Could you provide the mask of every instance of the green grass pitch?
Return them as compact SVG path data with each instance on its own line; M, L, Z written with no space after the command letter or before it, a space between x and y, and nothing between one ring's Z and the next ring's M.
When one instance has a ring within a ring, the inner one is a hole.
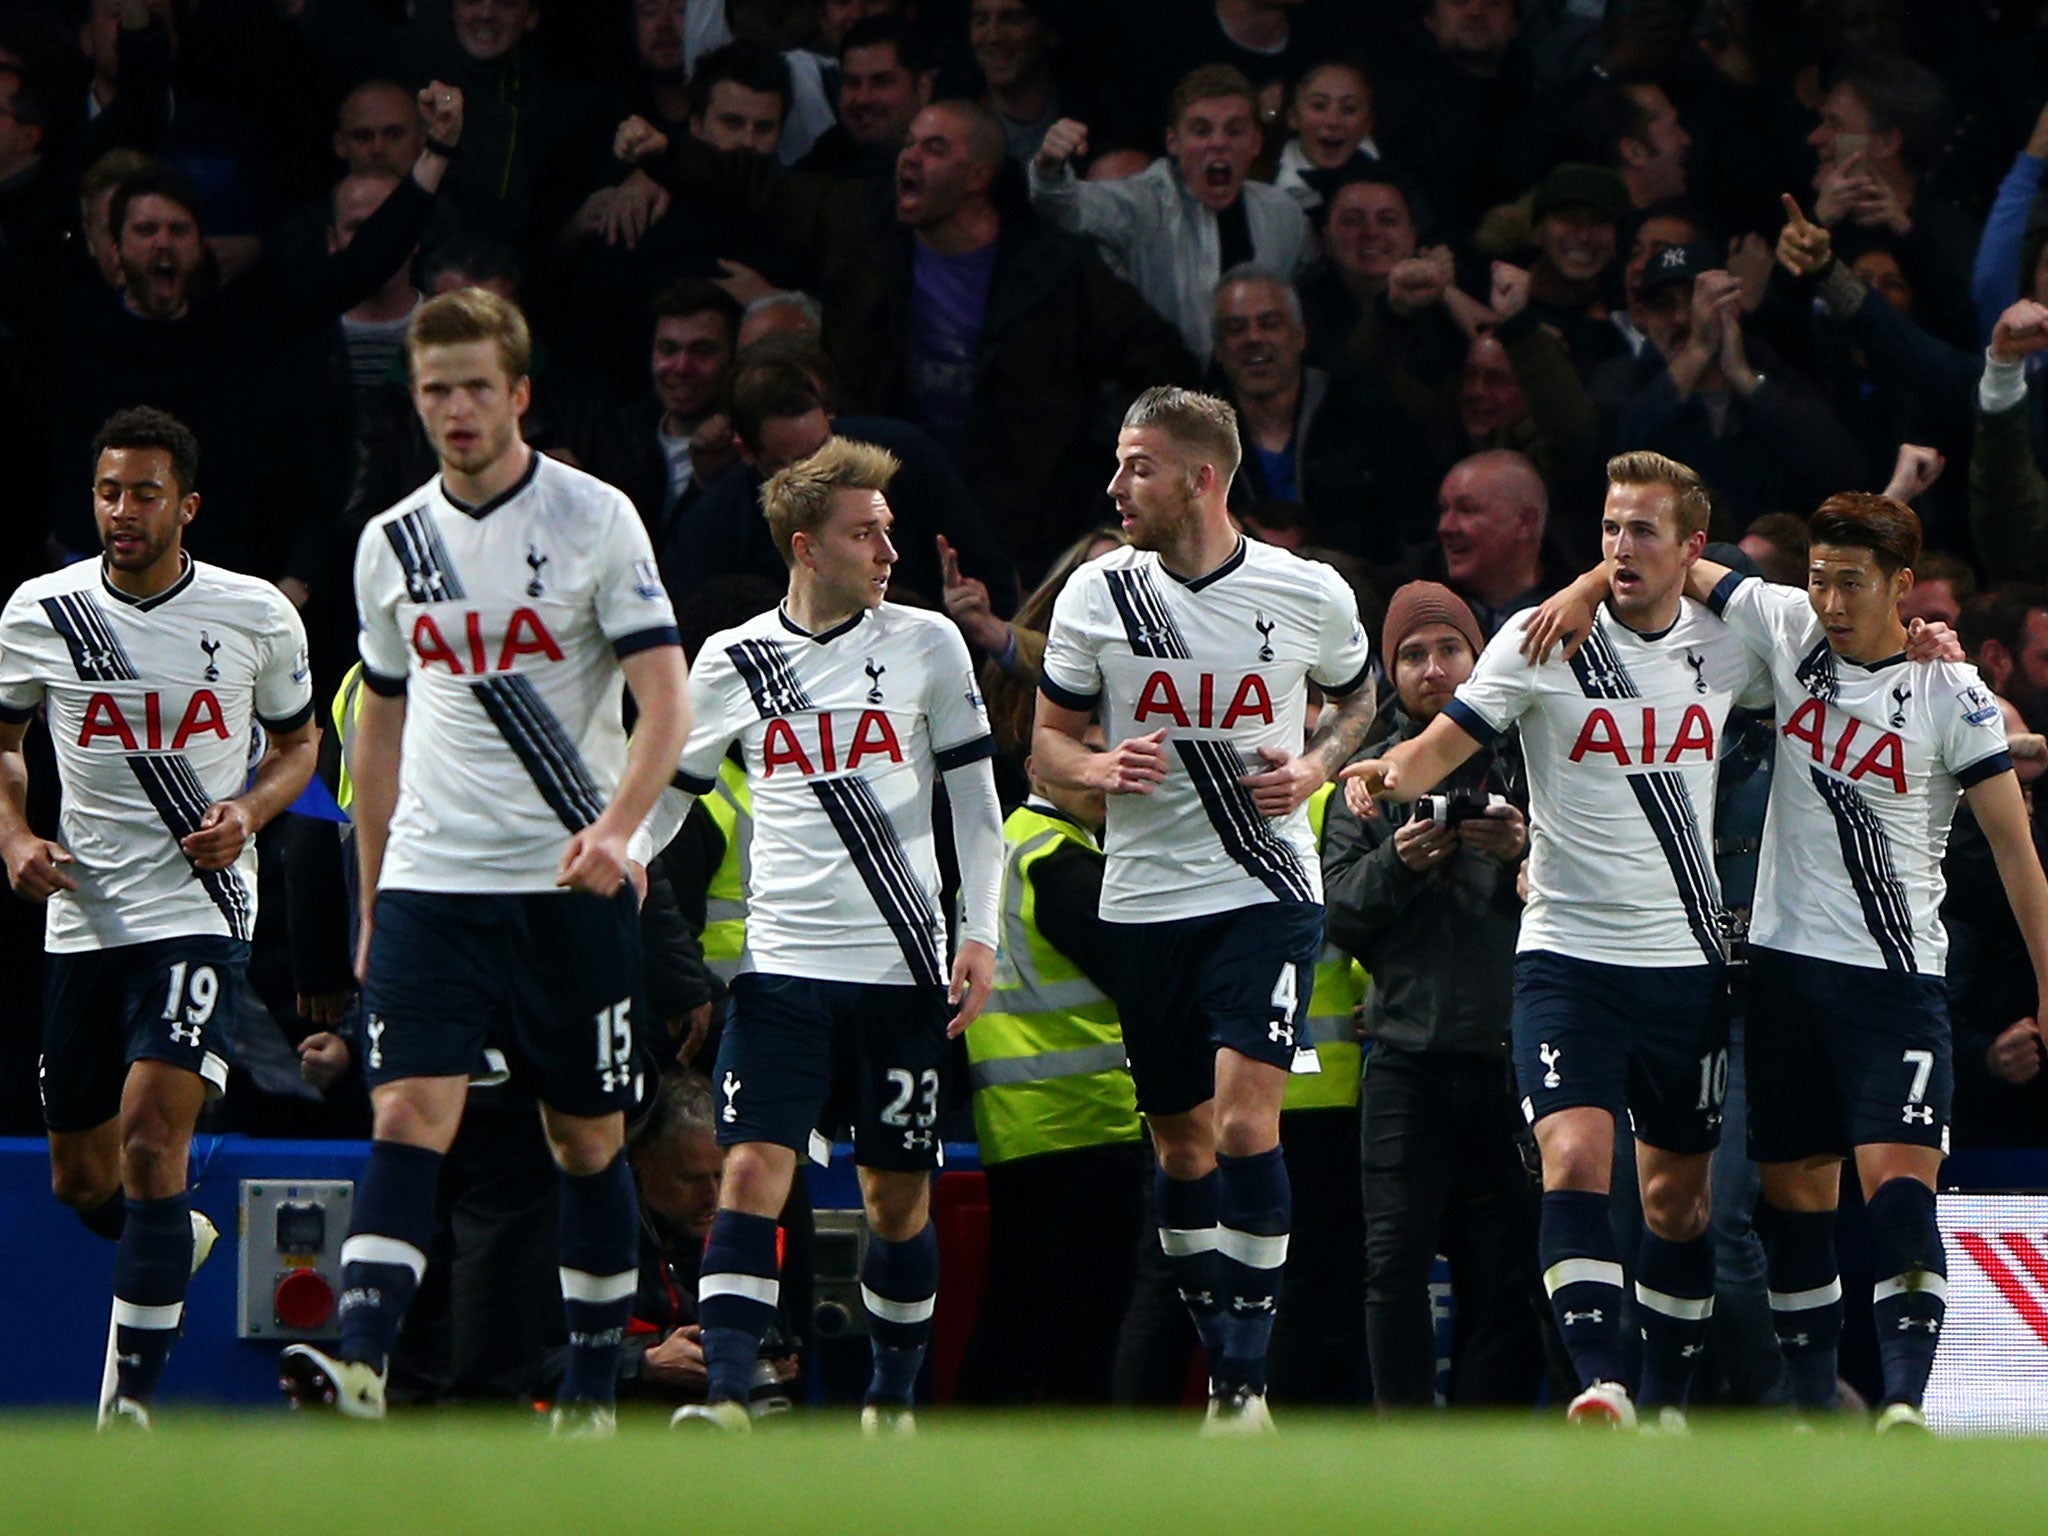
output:
M672 1536L984 1536L1012 1532L1180 1536L1211 1531L1260 1536L1498 1532L1526 1536L1687 1536L1691 1533L2016 1536L2048 1529L2048 1448L2037 1440L1906 1440L1845 1428L1797 1435L1781 1420L1704 1421L1685 1441L1579 1430L1520 1417L1386 1426L1369 1419L1283 1415L1278 1438L1253 1442L1201 1441L1189 1417L928 1414L918 1438L863 1441L849 1415L818 1415L775 1423L744 1439L670 1433L659 1415L630 1412L610 1443L550 1442L543 1422L519 1416L418 1416L370 1426L271 1415L209 1416L168 1406L153 1436L98 1437L75 1417L17 1417L0 1424L0 1506L8 1532L86 1536L302 1536L334 1530L369 1536L504 1536L517 1531L589 1536L646 1531Z

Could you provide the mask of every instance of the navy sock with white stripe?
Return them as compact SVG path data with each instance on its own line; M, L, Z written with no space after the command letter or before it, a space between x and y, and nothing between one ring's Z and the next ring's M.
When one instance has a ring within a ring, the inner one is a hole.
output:
M869 1319L874 1370L864 1403L909 1406L928 1344L937 1287L939 1257L935 1229L929 1222L912 1238L897 1242L871 1238L861 1269L862 1295Z
M1773 1321L1796 1405L1809 1410L1832 1410L1838 1407L1838 1357L1845 1310L1835 1245L1836 1211L1796 1212L1759 1201L1753 1221L1766 1253L1768 1295Z
M1935 1192L1915 1179L1900 1176L1883 1183L1867 1203L1879 1278L1873 1289L1873 1317L1879 1345L1885 1402L1921 1406L1945 1317L1946 1279L1945 1249L1937 1221Z
M171 1347L177 1336L190 1276L193 1241L188 1194L182 1193L159 1200L126 1200L126 1218L115 1259L113 1285L119 1395L146 1404L153 1396Z
M1154 1191L1155 1218L1167 1268L1193 1321L1206 1355L1207 1370L1214 1375L1224 1354L1223 1313L1224 1295L1216 1229L1220 1181L1215 1171L1193 1181L1172 1179L1162 1170L1155 1174Z
M1638 1255L1635 1290L1643 1349L1638 1402L1642 1407L1685 1406L1700 1357L1704 1354L1709 1321L1713 1313L1714 1257L1710 1237L1704 1235L1687 1242L1668 1241L1645 1229Z
M339 1304L341 1332L340 1357L384 1370L406 1310L426 1269L426 1253L434 1234L442 1153L385 1139L374 1141L357 1197L350 1232L341 1249L343 1289Z
M716 1214L700 1266L698 1313L708 1376L707 1400L748 1402L762 1341L775 1318L779 1299L778 1224L774 1218L721 1208Z
M1226 1308L1222 1321L1223 1354L1213 1373L1217 1387L1227 1390L1240 1387L1263 1394L1266 1384L1266 1358L1276 1313L1291 1224L1291 1190L1281 1148L1247 1157L1217 1156L1218 1199L1217 1244Z
M1609 1222L1609 1195L1587 1191L1561 1190L1543 1193L1539 1231L1539 1255L1544 1281L1566 1347L1583 1387L1598 1381L1622 1381L1621 1312L1623 1275Z
M567 1365L556 1396L562 1402L612 1403L615 1396L618 1357L637 1288L637 1201L631 1173L623 1151L603 1171L587 1176L562 1175L560 1185L558 1255L569 1346Z

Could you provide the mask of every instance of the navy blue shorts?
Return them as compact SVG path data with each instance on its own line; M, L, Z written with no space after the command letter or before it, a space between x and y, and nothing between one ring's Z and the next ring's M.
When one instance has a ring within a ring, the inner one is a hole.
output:
M1517 955L1511 1029L1513 1055L1525 1116L1531 1123L1568 1108L1597 1107L1620 1117L1625 1112L1637 1138L1652 1147L1676 1153L1706 1153L1718 1144L1727 1083L1729 1026L1725 968L1716 964L1644 969L1584 960L1545 951L1528 951Z
M856 1164L876 1169L923 1171L940 1166L939 1117L949 1081L951 1054L944 1032L954 1010L940 987L842 982L748 972L733 978L715 1070L716 1138L722 1147L759 1141L805 1151L812 1132L830 1123L851 1122Z
M456 894L397 890L378 893L365 989L364 1068L369 1085L415 1077L486 1075L486 1046L503 1049L511 1078L547 1105L570 1116L595 1117L632 1107L636 1072L632 1000L638 994L641 962L637 904L630 888L609 899L582 893Z
M1286 1071L1291 1067L1313 989L1314 968L1323 943L1324 909L1320 904L1267 902L1227 912L1157 923L1107 923L1117 950L1115 995L1139 1110L1149 1114L1186 1113L1213 1097L1215 1051L1224 1047Z
M248 942L220 935L190 935L84 952L45 955L43 1028L39 1083L46 1127L53 1132L81 1132L103 1124L117 1115L129 1065L139 1060L162 1061L224 1084L226 1063L216 1053L243 986L249 952Z
M1749 1097L1749 1152L1758 1162L1792 1162L1827 1154L1846 1155L1856 1146L1891 1143L1947 1148L1954 1083L1950 1023L1944 978L1853 965L1752 947L1746 984L1746 1086Z

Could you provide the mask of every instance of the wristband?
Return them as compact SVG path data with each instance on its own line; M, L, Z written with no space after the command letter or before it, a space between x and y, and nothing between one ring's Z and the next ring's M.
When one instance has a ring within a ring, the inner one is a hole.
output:
M424 150L445 159L453 159L457 152L457 146L430 136L423 140Z

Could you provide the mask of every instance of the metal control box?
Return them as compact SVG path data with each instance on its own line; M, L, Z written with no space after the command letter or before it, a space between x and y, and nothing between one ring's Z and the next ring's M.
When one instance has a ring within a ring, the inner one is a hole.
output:
M340 1255L353 1210L354 1182L350 1180L275 1181L246 1179L240 1185L237 1323L239 1337L247 1339L310 1340L335 1338L339 1332L337 1309L342 1288Z

